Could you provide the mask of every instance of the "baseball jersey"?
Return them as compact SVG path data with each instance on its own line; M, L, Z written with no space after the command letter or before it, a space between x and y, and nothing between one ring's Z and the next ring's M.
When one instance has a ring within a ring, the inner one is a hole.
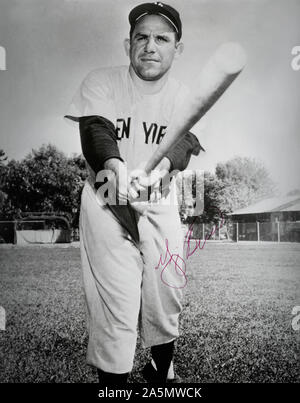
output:
M115 125L121 157L127 164L129 170L135 169L147 161L156 149L166 133L167 127L175 113L180 110L180 106L189 92L187 87L170 76L161 90L153 94L146 94L136 87L130 75L128 66L116 66L118 67L100 68L92 71L84 80L75 94L68 115L83 116L98 115L107 118Z

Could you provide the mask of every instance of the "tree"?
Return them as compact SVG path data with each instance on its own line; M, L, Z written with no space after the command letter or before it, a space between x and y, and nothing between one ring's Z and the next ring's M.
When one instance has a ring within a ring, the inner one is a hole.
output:
M0 213L4 205L5 201L7 197L6 193L3 190L3 186L5 179L6 171L6 167L7 157L2 149L0 149Z
M218 179L216 175L209 172L204 172L204 209L203 213L201 217L204 222L218 221L223 213L223 211L221 208L221 194L224 188L222 181Z
M215 204L223 214L227 214L237 209L245 207L255 202L264 198L273 196L275 192L275 187L267 170L262 163L249 158L236 157L226 162L217 164L215 175L210 174L206 174L205 187L205 213L209 216L208 210L211 204Z
M4 165L7 160L7 155L6 157L5 153L3 149L0 149L0 166Z
M7 172L3 189L7 195L8 202L6 207L3 212L8 218L16 218L22 212L40 212L67 213L75 226L78 220L78 211L80 204L80 195L84 180L87 174L83 164L83 158L79 156L75 156L68 158L53 145L44 145L39 150L34 150L29 154L20 162L12 160L7 164Z
M236 157L224 163L218 163L214 173L205 172L204 191L204 212L201 218L205 221L216 221L221 215L225 217L229 213L237 209L245 207L255 202L264 198L273 196L275 192L275 186L269 175L268 171L261 162L248 158Z

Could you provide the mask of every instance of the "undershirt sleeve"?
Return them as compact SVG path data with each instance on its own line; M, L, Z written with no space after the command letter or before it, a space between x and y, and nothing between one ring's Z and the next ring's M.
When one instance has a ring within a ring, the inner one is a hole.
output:
M187 168L191 157L191 155L199 155L200 151L205 151L194 134L189 131L182 139L173 146L166 156L170 160L171 166L170 171L177 170L182 171Z
M123 160L120 156L120 154L117 142L117 137L114 125L107 119L101 116L84 116L79 118L68 115L64 116L68 119L79 123L79 127L82 151L86 160L95 173L96 175L100 170L104 169L104 164L108 159L115 158Z
M68 110L68 115L77 116L94 116L92 115L102 116L111 121L115 121L115 108L111 96L111 77L107 74L105 69L99 69L93 71L88 74L79 87L74 96Z

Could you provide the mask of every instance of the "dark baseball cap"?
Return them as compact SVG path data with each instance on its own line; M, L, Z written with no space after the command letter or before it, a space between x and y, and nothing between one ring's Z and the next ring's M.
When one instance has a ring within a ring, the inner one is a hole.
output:
M139 20L141 18L146 15L153 14L160 15L166 19L173 27L177 34L177 39L180 40L182 33L182 25L179 13L172 7L164 3L160 2L156 2L154 3L144 3L139 5L132 9L129 15L129 22L131 27L130 32L130 36L131 36L136 24Z

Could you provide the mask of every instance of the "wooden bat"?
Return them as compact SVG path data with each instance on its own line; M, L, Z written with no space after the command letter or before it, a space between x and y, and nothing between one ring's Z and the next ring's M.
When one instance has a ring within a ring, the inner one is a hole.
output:
M239 74L245 66L246 60L246 55L244 49L237 43L229 42L220 46L206 64L195 83L191 92L183 104L181 110L175 114L174 120L169 125L165 136L156 151L151 157L147 163L144 170L148 176L171 148L179 141L181 136L188 132L204 115L216 102Z

